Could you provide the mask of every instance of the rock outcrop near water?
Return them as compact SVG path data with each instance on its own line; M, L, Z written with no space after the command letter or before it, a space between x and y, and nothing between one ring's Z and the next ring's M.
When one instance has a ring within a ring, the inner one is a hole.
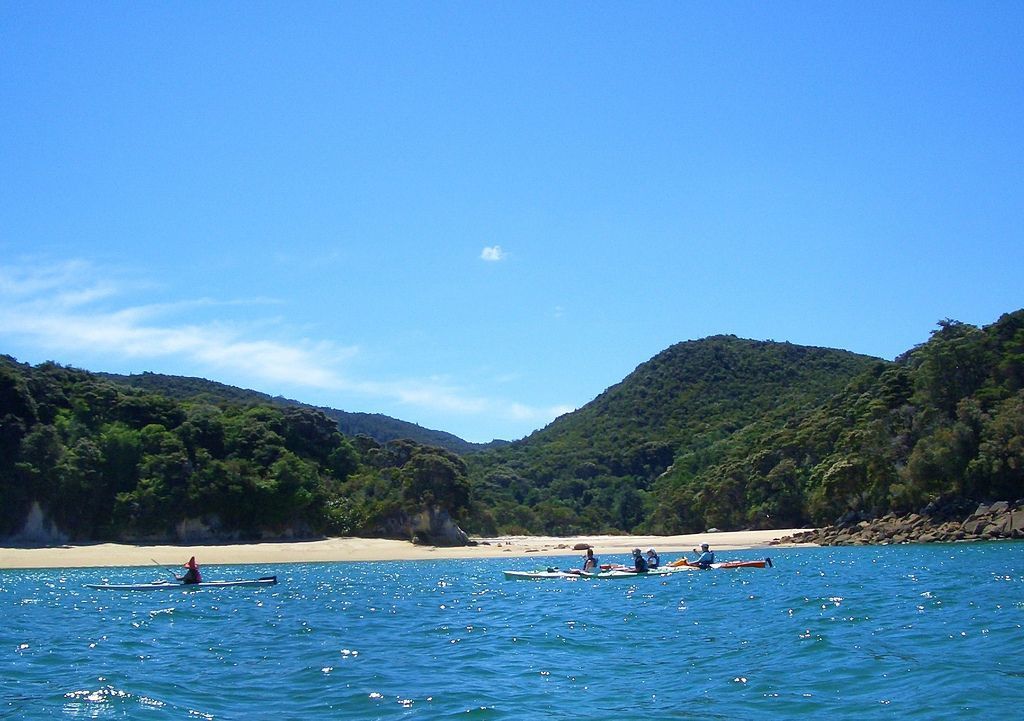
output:
M965 542L1024 538L1024 499L1013 503L1002 501L979 505L972 511L966 510L963 503L951 504L931 504L920 512L899 516L891 513L879 518L868 520L855 513L847 514L837 524L777 539L773 544L792 543L812 543L823 546L862 545L886 545L908 543Z
M68 535L59 530L55 523L43 511L37 500L32 505L21 531L9 537L7 541L19 544L32 545L60 545L68 542Z
M415 543L442 546L457 546L472 545L468 535L458 526L445 509L438 507L431 507L414 514L400 513L388 518L377 530L381 536L391 538L406 538Z

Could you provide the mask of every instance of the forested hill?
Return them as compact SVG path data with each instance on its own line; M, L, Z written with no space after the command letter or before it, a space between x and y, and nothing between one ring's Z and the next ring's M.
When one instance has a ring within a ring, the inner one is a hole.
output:
M676 344L639 366L621 382L611 387L578 411L565 416L524 440L518 447L536 452L547 447L570 445L595 462L622 465L622 447L636 443L676 443L681 437L698 446L728 433L767 413L787 417L799 409L813 406L842 389L851 378L880 360L839 350L740 339L733 336L716 336Z
M891 362L843 351L717 336L671 346L581 408L512 445L460 455L440 447L454 438L380 416L333 412L200 379L145 374L127 377L103 376L50 363L32 367L0 355L0 537L19 534L37 507L63 536L74 540L185 538L197 525L222 539L317 533L433 537L450 531L449 512L470 533L680 533L708 529L785 528L937 508L962 508L970 502L1024 499L1024 309L983 328L950 320L941 322L928 340ZM425 510L431 515L427 528L415 525ZM396 439L392 432L421 441Z
M567 415L511 446L468 459L477 495L489 512L479 522L505 530L521 529L564 533L583 529L617 531L643 528L656 503L651 493L653 482L680 458L710 459L721 452L720 443L755 422L774 429L795 415L808 412L842 389L852 378L883 361L846 351L740 339L729 335L676 344L641 365L626 378L577 411Z
M945 505L991 499L1024 498L1024 313L1021 309L984 328L946 320L927 341L891 363L839 351L718 337L676 345L655 357L585 407L510 447L468 458L477 503L474 522L482 528L555 533L596 530L671 533L717 528L778 528L833 523L839 516L875 517L891 511L912 512L942 500Z
M408 439L421 444L442 448L461 454L505 445L505 441L495 441L485 444L471 443L451 433L432 429L384 415L344 411L328 407L314 406L297 401L195 377L177 376L146 372L141 374L126 375L103 373L96 374L113 382L180 400L207 400L213 402L228 402L244 404L267 404L289 407L315 408L337 422L340 431L349 436L366 435L381 443L402 439Z
M324 413L304 406L254 403L249 395L226 399L220 395L189 394L183 399L115 382L87 371L46 363L33 367L0 355L0 538L40 542L107 540L158 541L227 540L334 535L375 535L449 543L465 537L449 520L465 512L470 497L464 464L455 453L405 440L380 443L367 436L345 437Z

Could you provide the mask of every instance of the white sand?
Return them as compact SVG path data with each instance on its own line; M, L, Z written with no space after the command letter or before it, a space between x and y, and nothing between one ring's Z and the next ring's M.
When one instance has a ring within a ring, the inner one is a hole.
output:
M689 553L702 542L708 542L713 550L720 551L768 547L771 541L806 529L724 532L670 536L595 536L555 537L523 536L477 539L477 546L441 547L417 545L405 541L356 538L332 538L318 541L280 542L222 545L147 545L101 544L28 548L0 548L0 569L126 566L147 566L155 562L178 567L194 554L201 566L216 564L254 564L273 565L299 562L492 558L498 557L551 556L581 556L583 552L572 549L577 543L591 544L600 558L629 554L632 548L655 548L661 554Z

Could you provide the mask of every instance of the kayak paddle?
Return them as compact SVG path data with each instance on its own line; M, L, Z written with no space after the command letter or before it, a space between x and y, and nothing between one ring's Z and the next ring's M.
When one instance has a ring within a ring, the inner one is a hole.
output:
M158 562L154 559L151 558L151 561L162 568L171 575L176 580L180 580L173 572L170 568L165 565Z

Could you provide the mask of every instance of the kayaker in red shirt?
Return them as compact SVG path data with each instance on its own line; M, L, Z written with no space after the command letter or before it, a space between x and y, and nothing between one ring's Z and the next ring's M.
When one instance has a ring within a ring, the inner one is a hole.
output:
M185 564L182 565L188 569L183 576L175 577L184 584L196 584L202 581L201 573L200 572L194 556L192 556L189 561Z

